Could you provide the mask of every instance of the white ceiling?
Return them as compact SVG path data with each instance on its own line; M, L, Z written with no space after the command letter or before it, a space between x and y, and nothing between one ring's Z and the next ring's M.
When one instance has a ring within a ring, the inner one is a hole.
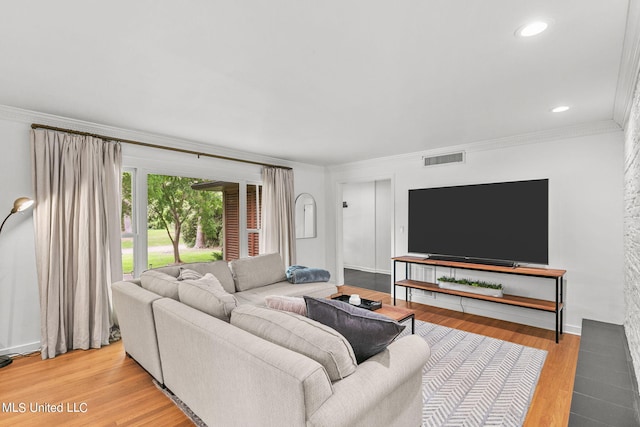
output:
M328 165L461 144L612 119L627 15L628 0L400 0L345 0L113 1L61 0L18 1L3 1L0 14L0 104L135 130L176 137L291 160ZM514 31L525 22L541 18L553 20L549 30L536 38L515 38ZM548 110L561 103L573 107L567 113L553 114Z

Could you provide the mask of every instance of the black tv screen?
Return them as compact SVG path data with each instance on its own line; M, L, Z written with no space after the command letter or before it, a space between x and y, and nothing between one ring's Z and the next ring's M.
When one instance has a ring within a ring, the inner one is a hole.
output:
M453 259L467 259L506 261L518 263L548 264L548 179L408 190L409 191L408 252Z

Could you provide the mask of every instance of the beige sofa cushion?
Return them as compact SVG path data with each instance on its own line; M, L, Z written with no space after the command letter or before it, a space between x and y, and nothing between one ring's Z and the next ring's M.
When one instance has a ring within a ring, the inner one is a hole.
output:
M169 275L173 277L178 277L180 272L180 266L178 265L168 265L168 266L153 268L145 271L152 271L161 272Z
M202 278L196 280L189 279L178 282L178 288L180 301L187 305L217 318L228 322L232 311L237 307L237 302L234 296L226 292L216 277L210 273L206 273Z
M356 359L350 344L343 336L336 331L317 322L294 313L266 308L244 305L232 311L230 323L255 335L286 348L306 356L320 363L325 369L332 382L342 379L355 372L357 365Z
M265 306L265 298L271 295L294 296L303 296L326 297L336 293L338 288L333 284L325 282L321 282L301 284L293 284L286 281L275 283L268 285L241 292L237 294L239 304L250 304L254 305Z
M281 257L279 253L261 255L253 257L234 260L229 263L235 281L236 291L244 291L282 281L286 281L286 277L284 265Z
M177 278L163 272L154 270L147 270L142 273L140 277L142 289L143 288L161 296L171 298L175 300L179 300L178 289L178 282Z

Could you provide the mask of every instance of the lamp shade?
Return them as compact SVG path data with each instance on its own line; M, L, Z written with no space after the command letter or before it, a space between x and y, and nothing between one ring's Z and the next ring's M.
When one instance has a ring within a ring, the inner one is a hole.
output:
M14 213L22 211L28 208L33 205L34 202L35 201L27 197L21 197L17 199L16 199L14 203L13 208L10 213Z

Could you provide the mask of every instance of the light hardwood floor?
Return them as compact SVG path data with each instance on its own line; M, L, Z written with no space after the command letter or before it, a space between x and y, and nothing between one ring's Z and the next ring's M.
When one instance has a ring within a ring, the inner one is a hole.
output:
M125 355L121 341L98 350L78 350L44 361L37 355L15 359L11 365L0 370L0 426L145 426L187 426L192 425L186 416L152 383L151 378L135 361ZM398 305L415 309L417 319L546 350L548 355L524 426L567 426L580 339L576 336L564 334L559 344L555 344L554 332L478 316L418 304L399 301ZM340 289L344 293L358 293L365 298L382 300L386 303L390 303L390 295L377 292L345 286ZM63 412L42 412L58 408L61 403Z
M546 350L548 353L524 426L529 427L552 426L567 426L568 422L580 341L580 337L568 334L561 335L560 342L555 344L555 331L547 330L439 308L416 303L407 303L398 299L397 305L407 307L416 311L416 319L516 343L527 346ZM383 293L345 286L341 286L341 291L348 294L358 293L364 298L378 300L382 299L383 303L390 303L390 295Z

